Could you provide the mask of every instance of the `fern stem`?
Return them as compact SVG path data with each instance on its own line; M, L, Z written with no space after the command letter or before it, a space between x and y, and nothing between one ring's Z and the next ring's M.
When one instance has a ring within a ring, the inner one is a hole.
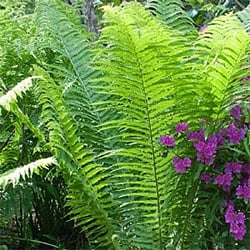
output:
M182 232L181 231L182 236L180 238L180 249L184 249L185 248L184 243L185 245L185 239L186 231L187 231L190 218L192 207L193 209L193 203L196 193L198 186L199 181L197 180L194 184L190 191L190 198L189 196L187 207L185 219Z
M159 185L157 177L156 160L155 162L156 155L155 157L155 152L152 129L150 114L149 109L149 105L145 88L145 83L143 71L142 66L139 59L135 44L133 44L135 48L135 52L136 60L138 63L138 67L140 74L140 75L142 82L142 88L145 99L146 111L147 121L149 126L150 140L150 144L152 155L153 166L154 176L156 187L155 185L156 190L157 202L157 215L159 230L159 243L160 247L159 250L163 250L162 228L161 214L160 195L159 189Z

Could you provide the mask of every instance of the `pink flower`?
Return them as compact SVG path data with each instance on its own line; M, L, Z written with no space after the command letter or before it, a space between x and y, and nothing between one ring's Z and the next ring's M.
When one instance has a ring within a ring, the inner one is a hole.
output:
M229 139L229 142L232 144L236 144L240 142L245 136L246 132L244 129L237 129L233 123L232 123L228 126L227 131L227 135Z
M233 178L232 174L230 173L226 173L224 174L220 174L215 178L214 183L220 186L221 186L224 191L228 191L230 189Z
M201 32L199 33L204 33L208 26L208 25L205 24L201 26L199 31Z
M225 144L225 140L223 135L223 131L219 132L215 135L217 139L217 146L224 146Z
M188 128L188 124L186 122L182 122L178 124L175 126L175 131L176 133L180 133L186 131Z
M175 145L175 141L174 137L173 137L166 135L164 137L163 135L160 139L160 143L169 147L174 147Z
M237 240L243 240L244 237L246 233L246 228L245 224L231 223L230 226L230 232L234 235L234 239Z
M225 173L240 173L242 168L242 164L241 164L237 162L228 162L227 164L226 162L225 169Z
M243 240L245 234L246 234L245 215L243 212L240 212L236 213L233 204L229 204L226 210L225 215L225 222L230 224L230 234L231 232L234 236L235 240Z
M235 119L239 119L241 114L241 109L242 111L241 106L237 105L236 106L232 108L230 112L231 116Z
M234 222L234 207L233 205L229 205L227 208L225 215L225 222L228 223Z
M191 160L187 157L186 157L183 159L182 159L177 156L176 155L173 159L173 164L175 168L177 173L185 173L187 168L191 167Z
M200 141L196 142L193 144L197 152L197 160L207 165L211 165L213 162L217 147L217 137L213 135L211 136L204 141Z
M247 179L244 178L241 182L241 183L236 189L236 195L239 197L243 197L245 201L246 200L250 200L250 177Z
M203 172L200 176L200 180L206 182L204 183L209 184L211 181L211 175L207 173Z
M245 164L243 165L242 166L242 172L247 173L245 174L250 175L250 164Z
M189 132L187 136L188 140L193 141L203 141L204 143L205 139L205 130L202 128L200 131L196 132Z

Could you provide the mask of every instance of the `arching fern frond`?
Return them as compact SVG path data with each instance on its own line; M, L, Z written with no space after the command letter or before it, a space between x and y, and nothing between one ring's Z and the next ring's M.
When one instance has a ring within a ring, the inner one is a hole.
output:
M190 33L193 34L197 34L197 31L192 20L184 9L184 7L182 1L178 0L149 0L146 5L146 9L147 8L158 16L163 22L165 24L172 29L180 31L186 34Z
M93 246L101 246L110 249L117 249L117 244L116 239L112 238L115 233L115 228L112 222L114 213L112 210L113 205L109 193L106 189L108 185L106 181L108 176L107 167L96 164L89 148L82 142L78 136L78 129L77 125L74 121L62 95L62 87L56 84L49 75L43 69L36 67L36 72L43 76L47 80L41 81L37 90L39 97L39 102L42 106L42 120L48 130L49 144L52 152L55 156L59 165L57 170L63 177L68 187L69 192L67 205L71 207L70 217L81 227Z
M33 173L39 169L39 168L43 168L47 169L48 166L57 164L55 159L54 157L50 157L48 158L40 159L28 164L27 165L12 169L9 170L0 175L0 185L4 188L9 184L13 184L13 186L17 185L21 178L26 179L27 177L31 177Z
M37 76L32 76L34 77L29 77L23 80L10 90L4 95L0 97L0 106L1 106L8 111L14 113L18 119L22 122L33 132L36 137L40 139L40 141L45 141L44 137L40 130L33 124L27 115L23 113L21 109L19 107L17 102L17 98L19 97L21 98L23 94L31 88L33 84L32 80L34 79L38 79L41 77Z
M103 125L102 129L112 129L116 132L112 135L121 141L121 149L115 154L119 159L118 164L113 164L111 182L113 183L114 195L121 204L120 209L121 216L120 221L122 230L118 236L124 249L129 249L136 247L143 249L164 249L164 245L167 240L167 207L165 201L169 195L169 188L165 181L171 169L168 165L169 158L162 158L158 141L170 119L174 122L179 118L172 113L175 106L181 105L175 97L181 88L185 89L191 83L192 78L179 83L180 78L186 79L184 70L181 76L180 68L191 67L191 63L184 58L192 53L184 46L178 49L177 44L182 43L174 37L174 33L158 22L138 4L127 4L122 8L107 8L106 13L105 26L102 31L100 43L109 45L101 48L97 59L97 67L104 75L96 80L105 82L106 86L98 87L110 98L105 103L106 108L113 109L123 117L119 120L114 118Z
M4 95L0 97L0 105L6 109L8 111L10 111L11 107L10 109L11 104L16 102L17 100L17 96L22 97L23 92L24 93L32 87L32 79L36 79L40 77L34 76L33 77L29 77L25 79L18 83L15 87L10 90Z
M87 132L88 136L84 138L84 142L90 146L94 150L99 153L107 146L104 142L106 136L105 133L99 133L96 127L100 125L109 115L97 109L96 102L101 100L102 96L92 89L92 84L91 80L99 73L91 67L94 56L91 43L89 42L91 36L80 23L76 23L76 17L62 5L61 1L52 0L40 0L36 9L37 19L37 23L39 27L38 35L48 32L54 44L48 43L47 46L60 54L60 60L65 60L64 65L60 62L49 66L48 69L53 68L54 74L54 79L60 79L60 83L64 89L63 93L65 98L65 102L69 109L81 132L78 136L84 136ZM43 27L46 22L47 26Z
M201 52L197 54L205 57L205 64L203 81L207 86L211 86L211 92L214 102L213 107L215 114L219 117L225 113L225 109L233 105L233 103L246 100L246 94L249 93L249 85L243 82L244 77L249 76L249 65L250 41L250 37L244 30L235 16L227 15L226 16L222 16L214 20L202 36L198 46Z

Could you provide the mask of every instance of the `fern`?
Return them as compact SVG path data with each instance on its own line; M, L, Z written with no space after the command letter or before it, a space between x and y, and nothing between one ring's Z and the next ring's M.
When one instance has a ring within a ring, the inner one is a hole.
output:
M249 74L248 65L249 43L249 37L244 31L240 25L236 17L228 15L214 20L211 25L201 37L196 46L197 64L200 63L200 70L196 73L200 83L204 89L196 95L199 99L197 105L197 112L209 121L213 121L225 117L225 112L230 107L236 103L247 103L247 93L249 93L249 85L244 83L242 79ZM215 204L210 201L208 205L206 201L212 199L202 189L202 184L195 184L199 175L199 169L194 169L186 176L182 176L177 179L174 178L172 183L179 181L175 185L175 190L166 202L169 203L169 210L171 214L169 222L170 229L173 233L174 237L174 246L182 249L211 248L213 237L220 229L215 226L219 220L215 215L220 213L218 208L219 204ZM215 193L213 198L216 202L217 193ZM203 73L203 77L201 78L199 71ZM207 224L208 217L211 224Z
M77 136L77 126L72 118L62 97L62 90L60 86L56 85L46 72L40 68L36 68L36 72L45 77L46 81L40 83L38 91L40 97L39 101L43 107L42 118L44 123L48 129L49 133L49 144L53 153L57 159L59 166L58 171L64 178L68 186L69 194L69 200L67 204L71 207L71 211L72 219L76 220L78 225L82 227L86 235L94 245L108 247L111 249L118 247L117 243L113 236L115 229L112 223L112 218L108 213L112 207L112 202L106 189L107 185L106 181L108 173L106 167L95 164L94 159L87 147L81 142Z
M129 4L122 8L106 9L106 25L103 30L100 43L110 45L102 49L99 55L97 68L101 70L105 76L98 79L108 84L101 88L111 99L104 104L120 113L124 117L118 120L114 119L103 125L104 129L115 128L117 132L115 136L124 144L116 154L119 158L119 162L113 165L111 182L114 187L114 195L120 201L121 225L124 231L120 236L124 249L136 247L144 249L163 249L166 239L166 209L164 202L169 194L165 182L165 178L169 173L170 169L167 163L168 159L161 158L158 140L168 120L172 114L173 98L175 94L172 87L174 80L167 74L172 70L178 70L175 66L182 56L170 48L170 44L175 42L171 32L155 20L137 4Z
M197 170L193 170L188 177L181 177L174 192L174 184L177 180L169 163L170 155L165 159L161 157L157 140L162 134L167 132L171 125L181 119L193 122L192 126L198 123L199 118L211 119L225 116L225 110L236 101L243 100L248 86L244 86L240 89L242 78L248 74L246 69L249 46L249 38L240 25L235 16L228 16L215 20L205 34L192 46L177 33L161 25L137 4L128 4L121 8L106 8L105 26L102 31L100 43L109 45L101 48L97 60L97 67L104 75L97 80L108 84L98 88L111 99L103 103L107 108L116 110L123 118L111 120L103 125L102 129L116 129L116 133L110 139L117 138L121 141L121 149L114 154L121 159L117 164L113 164L111 182L114 186L114 195L120 202L121 223L125 236L121 232L119 237L125 249L136 246L145 249L163 249L167 241L173 239L174 246L183 248L205 246L206 232L211 230L212 225L200 224L207 219L204 209L208 196L200 190ZM129 243L126 236L130 238Z
M192 20L184 9L184 7L182 1L178 0L149 0L146 5L146 7L159 17L160 20L169 27L175 30L177 30L183 33L188 34L197 34L197 30L195 29L194 24Z
M57 163L53 157L49 157L49 158L40 159L28 164L24 166L9 170L0 175L0 184L4 189L10 182L14 186L18 183L21 177L24 179L26 179L26 177L31 177L33 173L34 172L39 168L46 168L50 165L53 165Z
M6 110L10 111L11 107L10 109L11 104L16 102L18 96L21 97L23 93L24 93L32 87L32 79L40 78L33 76L35 77L30 77L23 80L17 84L14 88L9 91L4 95L1 97L0 98L0 105L4 107Z
M72 218L78 221L78 225L82 227L84 232L94 245L109 246L112 248L117 248L116 239L111 236L116 232L111 222L115 212L104 208L111 207L111 202L107 190L106 178L108 173L105 165L101 166L95 163L97 157L89 152L101 152L106 145L103 141L105 137L104 133L99 133L96 126L100 124L102 119L102 114L98 111L94 102L99 99L100 101L100 95L93 91L90 85L90 79L97 73L89 67L92 59L92 53L90 44L87 40L89 36L79 25L75 23L71 13L63 9L58 1L48 1L40 0L36 12L38 16L39 34L48 32L55 43L51 44L44 43L41 45L55 49L61 58L66 61L65 65L54 64L50 67L46 65L49 70L53 69L54 78L59 80L57 86L42 70L42 75L45 75L48 80L50 88L48 93L48 86L44 83L38 91L43 109L42 119L50 132L49 136L51 149L58 160L62 169L57 169L60 173L62 172L68 186L70 199L68 204L72 209ZM49 11L44 11L49 6ZM48 24L44 28L44 23Z
M91 67L92 61L94 57L92 46L89 41L91 34L86 32L84 26L76 22L77 18L72 15L71 11L66 11L63 5L58 1L50 1L40 0L36 9L38 29L38 36L47 32L49 33L48 37L53 40L53 44L49 43L43 43L42 47L46 46L58 52L61 58L65 61L64 65L61 63L51 65L47 68L52 68L54 72L54 78L60 78L60 83L63 87L63 92L66 103L73 115L73 119L75 120L81 131L78 136L83 136L84 143L90 148L98 153L102 152L104 147L111 149L111 146L103 142L107 136L104 132L100 132L96 127L100 125L103 121L108 119L110 115L99 110L95 103L102 100L102 96L92 89L92 79L99 73ZM84 136L87 132L88 136ZM49 5L49 12L47 9Z
M36 79L40 77L34 76L32 77L27 78L19 83L4 95L0 97L0 105L5 109L14 113L18 119L26 125L40 140L42 142L46 141L45 140L43 135L38 128L34 126L27 115L25 115L19 107L17 103L17 97L22 97L22 94L29 90L32 86L32 79Z
M70 217L81 227L95 249L164 249L171 246L177 249L196 249L211 248L216 231L214 227L216 218L210 210L217 214L216 204L207 205L208 195L203 190L199 180L200 169L192 168L187 175L176 176L171 164L172 152L163 159L158 141L160 136L170 131L175 123L183 119L189 122L192 128L196 127L201 117L210 121L224 117L228 108L236 102L246 102L249 85L242 83L242 79L249 74L249 37L233 14L214 20L206 32L198 37L191 21L183 11L181 1L154 2L156 17L137 3L128 3L121 7L106 7L104 24L96 50L91 49L94 44L89 43L89 34L77 23L70 10L64 10L62 4L57 0L39 0L36 10L38 29L34 52L38 59L44 51L49 51L46 63L38 62L42 67L35 66L35 73L42 79L34 87L41 110L41 131L32 124L28 116L21 111L16 100L21 98L23 93L32 87L30 80L19 84L4 96L0 98L0 104L8 111L12 111L41 141L45 142L57 161L56 175L63 176L69 192L67 205L71 208ZM7 173L1 180L4 185L12 179L14 186L21 176L25 177L40 165L32 163ZM211 224L206 221L213 216ZM159 16L163 17L164 22L159 20ZM16 130L21 126L17 123Z
M243 84L243 78L249 74L249 61L248 63L249 45L250 39L246 32L242 28L236 17L228 15L216 19L213 21L205 33L200 42L202 52L202 55L205 51L206 57L204 72L204 82L206 82L207 86L211 86L210 92L214 101L214 111L218 117L224 114L224 110L231 106L236 102L242 102L247 101L246 93L250 92L248 84Z

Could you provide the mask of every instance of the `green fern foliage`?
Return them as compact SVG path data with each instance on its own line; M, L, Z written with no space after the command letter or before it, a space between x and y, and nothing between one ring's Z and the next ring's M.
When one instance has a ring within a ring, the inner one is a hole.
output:
M174 247L185 249L192 245L193 249L200 247L206 247L205 239L208 232L212 232L212 225L207 225L207 214L212 215L205 209L208 197L206 193L202 191L198 179L199 173L196 168L187 176L175 177L168 156L163 159L159 152L158 139L164 133L176 122L183 119L197 124L200 118L204 118L208 120L225 116L225 110L235 101L243 98L242 94L246 92L248 86L242 86L242 78L248 74L246 69L249 46L249 38L235 16L222 17L214 21L209 29L192 45L172 31L158 22L138 4L128 4L121 8L106 8L105 26L102 31L100 44L108 44L100 49L97 61L97 67L103 74L98 80L107 84L98 88L110 98L101 105L114 110L121 115L121 119L113 119L103 125L102 129L115 129L116 133L111 138L118 138L122 145L115 155L119 158L118 163L112 165L112 176L110 181L114 184L113 194L120 202L121 223L125 235L129 236L130 242L125 241L126 237L121 233L120 238L123 246L128 248L138 246L144 249L163 249L167 243L172 241ZM200 227L200 231L195 230Z
M43 107L42 119L48 129L50 141L49 144L53 153L57 158L61 167L57 170L63 174L69 189L69 200L68 204L72 209L71 215L83 229L86 235L93 244L113 248L117 248L116 238L112 237L115 231L111 222L114 216L110 209L112 207L109 195L106 190L107 186L106 180L108 175L107 166L96 164L96 155L92 155L91 152L99 153L103 151L105 147L105 133L99 133L97 127L102 121L102 113L98 111L95 102L100 99L100 95L95 92L91 87L91 79L97 73L89 67L93 56L89 40L88 42L89 35L84 28L75 22L75 17L69 12L62 8L61 4L56 1L50 1L40 0L36 9L38 26L38 34L48 34L53 43L42 43L40 48L48 47L54 49L58 55L59 62L52 65L44 65L48 70L53 72L52 74L57 84L41 69L36 69L48 80L38 90L40 101ZM61 60L65 62L62 66ZM46 10L49 5L49 11ZM47 26L43 27L46 22Z
M100 49L97 67L105 75L98 80L107 84L100 89L109 96L109 101L105 101L105 106L121 114L121 119L114 119L103 125L105 129L112 128L115 132L114 136L118 138L122 144L116 155L119 157L119 161L112 166L112 175L111 179L114 189L114 195L121 204L120 209L121 216L120 223L124 232L119 235L122 245L126 249L137 247L144 249L164 249L166 238L166 229L167 213L164 201L169 195L165 177L172 173L168 165L168 158L162 158L158 144L158 140L171 115L172 106L174 106L173 97L175 93L173 87L174 81L168 72L174 69L182 55L170 48L170 44L174 42L171 31L165 29L163 25L156 21L139 4L129 4L121 8L106 9L106 25L103 29L100 43L109 45ZM125 238L130 238L128 243ZM158 32L162 35L157 36Z
M10 111L15 114L15 115L19 120L19 121L23 123L33 132L35 136L41 140L42 142L45 140L43 135L38 128L34 125L26 114L24 114L18 105L17 97L22 97L22 95L32 87L32 80L40 78L41 77L35 76L32 77L29 77L21 81L4 95L0 97L0 106L1 106L8 111Z
M246 95L249 91L249 85L244 83L243 78L249 74L249 59L250 39L248 34L244 30L235 16L226 15L228 16L222 16L214 20L202 36L200 42L200 53L205 54L204 75L203 81L206 82L207 86L211 86L210 92L214 101L213 106L214 111L218 116L223 115L224 110L238 101L246 101Z
M45 80L40 82L39 88L37 89L39 96L39 101L42 106L42 119L49 132L49 145L59 164L58 171L64 178L68 186L69 194L69 199L67 205L71 207L70 215L83 230L93 245L109 247L109 249L117 248L116 240L113 236L114 232L114 227L112 223L112 218L107 211L112 212L112 204L109 193L106 190L108 173L106 168L95 163L94 158L91 154L90 150L79 139L77 130L78 128L71 115L63 98L62 92L62 87L56 84L45 71L40 68L36 67L36 72L44 77Z
M0 105L5 113L14 115L14 122L1 136L0 164L5 167L12 159L16 166L25 165L14 169L1 169L0 184L5 187L9 182L15 186L21 178L25 179L38 169L51 165L56 165L55 170L57 176L62 177L67 187L67 205L70 209L69 218L81 228L88 239L92 249L120 249L124 250L137 249L212 249L219 227L218 193L214 191L214 197L210 197L198 179L202 168L198 165L191 168L186 174L177 176L173 168L171 159L174 154L170 149L163 158L159 137L173 130L173 126L181 120L187 121L191 129L198 127L201 118L211 121L225 117L229 107L238 102L248 102L249 84L243 81L250 73L249 65L250 39L237 17L232 14L215 19L204 33L198 34L191 20L183 10L182 2L161 0L149 2L146 10L140 3L125 3L119 7L104 7L104 19L100 37L97 42L92 42L92 37L73 15L72 8L67 10L60 0L38 0L35 12L36 20L36 39L31 41L32 54L37 61L34 67L34 74L39 76L25 79L0 97ZM22 156L5 161L19 151L19 143L23 144L26 126L36 137L37 149L42 141L44 152L39 152L38 160L26 165ZM25 108L23 95L31 90L39 106L35 124L25 112ZM244 23L247 31L248 9L238 14L239 19ZM38 78L33 85L33 78Z
M91 67L92 62L94 57L94 53L90 42L91 36L79 22L77 18L73 16L70 10L66 10L60 1L39 0L36 11L37 17L38 31L37 36L49 37L49 42L40 43L40 48L47 47L56 51L59 55L58 63L54 63L48 67L49 70L53 69L55 79L58 78L60 83L63 87L63 94L66 101L66 105L69 107L74 119L81 130L80 136L87 134L89 135L83 138L85 143L94 150L99 153L102 152L105 145L104 141L106 136L105 133L99 133L96 128L110 115L103 112L100 112L95 104L96 102L101 100L102 96L92 89L92 79L99 73Z
M53 157L49 157L49 158L40 159L35 161L24 166L19 167L14 169L9 170L0 175L0 184L4 189L9 183L13 184L13 186L17 185L20 180L21 176L24 179L28 178L26 177L31 177L33 173L39 169L39 168L43 168L48 169L46 168L50 165L55 165L56 163L55 159Z
M197 34L197 31L192 20L184 9L183 2L179 0L151 0L147 2L146 7L159 17L159 19L163 21L164 24L168 25L168 27L186 34L190 33L193 34Z
M16 103L18 95L20 97L22 97L23 92L24 93L32 87L32 79L40 78L38 77L32 76L34 77L29 77L25 79L20 82L14 87L10 90L4 95L0 97L0 105L6 109L8 111L10 111L12 102L13 103Z

